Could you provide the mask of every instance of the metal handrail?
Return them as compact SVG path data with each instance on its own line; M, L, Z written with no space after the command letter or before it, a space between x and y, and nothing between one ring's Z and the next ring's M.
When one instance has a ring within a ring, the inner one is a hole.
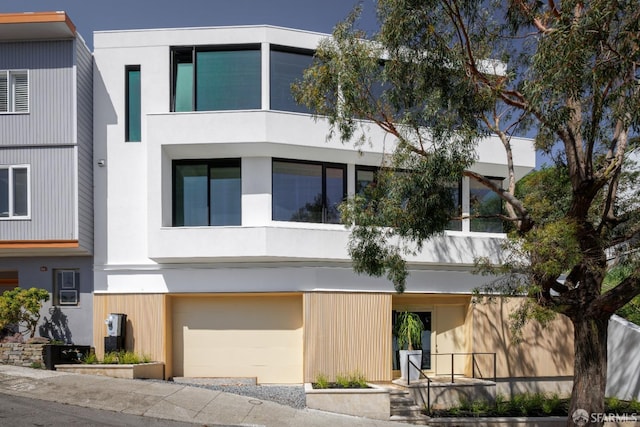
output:
M497 376L497 360L495 352L472 352L470 353L431 353L430 356L444 356L451 355L451 383L455 383L454 374L455 376L454 358L456 355L461 356L472 356L472 378L476 378L476 355L493 355L493 381L496 382ZM410 360L410 355L407 354L407 385L411 385L411 367L413 366L419 373L418 379L424 377L427 381L427 399L426 406L421 392L419 393L428 413L431 414L431 396L430 389L432 380L424 371Z
M410 379L411 365L418 370L420 374L418 378L420 380L420 375L424 376L427 380L427 401L425 405L424 398L421 393L418 393L423 401L423 405L427 408L427 412L431 415L430 394L430 385L432 381L421 368L414 364L410 359L410 355L407 354L407 385L410 386Z
M455 356L472 356L472 378L476 378L476 356L485 355L489 355L493 356L493 381L495 382L497 378L497 358L495 352L470 352L466 353L431 353L430 356L451 356L451 372L446 374L451 376L451 382L455 384ZM434 375L438 375L437 369Z

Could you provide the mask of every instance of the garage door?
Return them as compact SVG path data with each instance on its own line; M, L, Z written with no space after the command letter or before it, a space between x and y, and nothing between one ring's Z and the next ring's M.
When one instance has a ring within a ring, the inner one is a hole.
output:
M253 296L221 296L173 297L173 375L179 377L256 377L260 383L302 383L303 337L302 296L298 295L257 295Z

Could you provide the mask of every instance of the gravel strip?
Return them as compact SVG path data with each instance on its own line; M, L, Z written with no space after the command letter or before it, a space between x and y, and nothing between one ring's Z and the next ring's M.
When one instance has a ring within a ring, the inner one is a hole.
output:
M203 384L195 382L181 381L179 384L219 391L270 401L298 409L304 409L306 406L306 396L304 390L304 386L300 385L285 386L267 385L263 386L257 385L221 385ZM163 380L156 380L148 379L143 381L158 382L163 382Z
M284 386L268 385L264 386L256 385L255 386L249 385L234 386L232 385L207 385L202 387L212 390L216 390L270 401L298 409L302 409L306 407L306 398L303 386Z

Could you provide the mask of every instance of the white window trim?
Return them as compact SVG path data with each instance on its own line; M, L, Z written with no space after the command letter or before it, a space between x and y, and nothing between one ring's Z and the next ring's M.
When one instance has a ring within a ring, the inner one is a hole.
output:
M9 198L8 202L9 216L5 217L0 217L0 221L5 220L27 220L31 219L31 179L30 164L18 164L16 165L0 165L0 169L8 170L8 178ZM14 201L13 192L14 188L13 183L13 169L27 169L27 215L13 215L14 209L13 205Z
M80 291L79 283L76 279L80 272L79 269L69 268L62 268L60 269L54 269L54 290L57 294L53 301L56 306L79 306L79 289ZM73 282L72 287L66 286L58 281L58 276L65 273L71 273L73 278ZM63 293L68 298L62 298Z
M0 70L0 75L4 75L6 79L7 91L6 95L7 103L7 111L0 111L0 115L23 114L30 114L31 89L30 86L31 80L29 70L25 69L18 69L16 70ZM15 91L14 86L12 83L12 75L25 74L27 78L27 108L23 111L15 111Z

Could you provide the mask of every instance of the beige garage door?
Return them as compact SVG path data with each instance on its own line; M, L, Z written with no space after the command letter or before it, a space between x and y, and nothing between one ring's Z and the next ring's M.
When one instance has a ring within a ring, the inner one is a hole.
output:
M179 377L257 377L259 383L302 383L303 337L302 296L298 295L217 296L173 297L173 375Z

